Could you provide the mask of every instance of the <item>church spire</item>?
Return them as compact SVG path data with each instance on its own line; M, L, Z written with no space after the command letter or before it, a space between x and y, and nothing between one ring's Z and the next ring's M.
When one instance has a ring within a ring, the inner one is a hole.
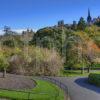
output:
M90 9L88 7L88 16L92 16L90 14Z
M90 14L90 9L88 9L88 12L87 23L90 25L92 21L91 12Z

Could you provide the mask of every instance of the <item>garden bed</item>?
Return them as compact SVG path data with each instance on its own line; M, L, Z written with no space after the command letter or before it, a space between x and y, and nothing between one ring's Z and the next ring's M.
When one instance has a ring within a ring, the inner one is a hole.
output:
M15 90L19 90L32 89L34 88L36 84L35 81L34 81L30 78L23 76L16 75L8 74L7 73L6 78L4 78L2 77L2 73L0 73L0 89L6 89Z

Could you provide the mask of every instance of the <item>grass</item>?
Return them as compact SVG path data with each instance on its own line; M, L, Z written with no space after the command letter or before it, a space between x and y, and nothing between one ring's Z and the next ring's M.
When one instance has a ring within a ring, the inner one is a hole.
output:
M37 86L33 89L29 91L29 90L28 90L24 92L25 91L20 92L12 91L4 90L0 90L0 97L5 97L9 98L13 100L28 100L28 96L30 100L64 100L64 94L62 90L57 86L49 82L42 80L36 80L37 84ZM31 93L29 95L28 91L29 92Z
M100 73L100 70L90 70L90 73L88 73L87 70L85 70L83 75L81 72L81 70L65 70L61 71L61 76L73 77L80 76L88 76L91 72L94 73Z

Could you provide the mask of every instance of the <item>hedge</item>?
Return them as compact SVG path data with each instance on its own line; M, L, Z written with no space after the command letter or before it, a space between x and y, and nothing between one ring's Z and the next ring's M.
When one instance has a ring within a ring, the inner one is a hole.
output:
M88 79L89 83L100 87L100 74L95 73L91 73L90 75L89 73L89 78Z

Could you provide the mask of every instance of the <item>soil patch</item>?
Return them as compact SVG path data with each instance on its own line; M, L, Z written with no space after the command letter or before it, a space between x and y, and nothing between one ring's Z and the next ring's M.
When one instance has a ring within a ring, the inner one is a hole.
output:
M0 72L0 88L3 89L17 90L21 90L30 89L34 88L36 84L35 85L35 81L30 78L26 76L22 76L18 75L7 74L6 78L2 78L2 74Z

